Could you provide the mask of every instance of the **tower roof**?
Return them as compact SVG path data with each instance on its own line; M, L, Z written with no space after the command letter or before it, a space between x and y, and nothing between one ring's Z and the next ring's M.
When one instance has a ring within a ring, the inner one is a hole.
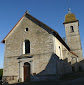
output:
M65 15L65 20L63 24L67 23L74 22L78 21L75 16L75 14L71 13L70 9L69 8L68 14Z
M77 21L75 20L77 20L74 14L72 13L68 14L65 16L65 22Z

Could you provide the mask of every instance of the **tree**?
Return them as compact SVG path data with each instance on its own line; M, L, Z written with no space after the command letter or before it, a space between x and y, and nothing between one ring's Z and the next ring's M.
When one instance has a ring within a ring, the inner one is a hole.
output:
M0 69L0 81L2 79L3 73L3 69Z

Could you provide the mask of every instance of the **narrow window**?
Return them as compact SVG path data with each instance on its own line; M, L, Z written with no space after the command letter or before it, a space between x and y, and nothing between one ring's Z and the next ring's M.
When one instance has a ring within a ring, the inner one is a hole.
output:
M25 40L25 54L30 53L30 41L29 40Z
M60 45L59 48L60 50Z
M71 33L72 32L74 32L74 30L73 26L70 26Z
M59 45L59 49L60 57L61 59L61 49Z

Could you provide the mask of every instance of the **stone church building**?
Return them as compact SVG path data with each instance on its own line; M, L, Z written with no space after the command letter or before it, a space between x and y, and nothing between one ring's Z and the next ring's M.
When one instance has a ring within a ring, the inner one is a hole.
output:
M79 65L82 71L83 70L84 70L82 65L77 63L79 62L83 59L81 43L80 39L79 28L79 22L76 18L74 14L69 12L65 17L65 19L64 23L66 35L66 43L57 32L43 23L32 16L31 16L27 11L18 22L2 41L5 45L4 63L3 78L4 80L5 78L8 83L24 82L33 81L52 80L57 80L62 75L68 73L75 72L79 71Z

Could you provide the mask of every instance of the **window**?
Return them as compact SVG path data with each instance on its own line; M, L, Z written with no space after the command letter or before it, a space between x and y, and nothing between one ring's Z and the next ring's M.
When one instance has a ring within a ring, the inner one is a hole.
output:
M70 26L71 33L72 32L74 32L74 30L73 26Z
M27 33L28 29L28 28L26 28L25 30Z
M60 55L59 55L61 59L61 48L59 45L59 53Z
M30 41L29 40L25 40L23 44L23 54L27 54L30 53Z
M25 54L30 53L30 42L31 41L27 40L25 42Z

